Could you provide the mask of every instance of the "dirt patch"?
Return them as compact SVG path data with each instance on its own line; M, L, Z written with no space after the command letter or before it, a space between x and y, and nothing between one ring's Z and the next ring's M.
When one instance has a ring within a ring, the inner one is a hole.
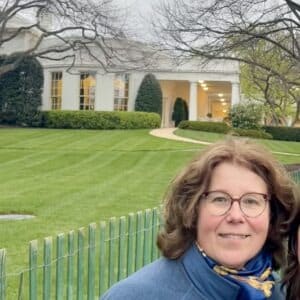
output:
M1 215L0 216L0 221L13 221L24 220L34 218L36 217L33 215L16 214L3 214Z

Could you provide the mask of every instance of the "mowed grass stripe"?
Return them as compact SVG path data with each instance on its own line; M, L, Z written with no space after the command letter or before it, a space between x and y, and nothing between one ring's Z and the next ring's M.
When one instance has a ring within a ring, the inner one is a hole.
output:
M270 150L276 152L282 152L294 154L300 154L300 142L285 141L269 140L260 139L256 139L257 142L262 144ZM187 130L177 129L174 134L184 137L191 138L197 140L208 142L214 142L221 139L225 139L226 135L222 134L203 132L199 131ZM299 156L294 156L293 158L278 154L274 155L284 163L289 163L293 162L298 163L300 162Z

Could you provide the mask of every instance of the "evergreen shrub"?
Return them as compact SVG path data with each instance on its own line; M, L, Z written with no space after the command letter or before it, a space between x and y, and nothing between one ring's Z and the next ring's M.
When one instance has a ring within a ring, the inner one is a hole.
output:
M147 74L143 79L139 88L135 102L135 111L150 112L158 113L160 116L162 113L162 91L159 83L155 76L152 74Z
M59 128L82 129L135 129L152 128L156 128L160 127L161 120L159 115L155 113L135 112L111 112L89 111L48 111L43 113L43 122L42 126L49 128Z
M279 140L293 141L300 142L300 128L298 127L287 127L279 126L281 127L269 126L264 126L263 129L268 133L272 135L274 139Z
M181 121L189 119L188 118L188 111L186 101L179 97L175 100L172 116L172 119L175 123L175 127L178 127L178 125Z
M224 133L224 134L229 132L231 128L229 125L224 122L219 122L199 121L189 121L185 120L187 121L182 121L180 122L178 127L181 129L186 129L202 131L220 133Z
M0 123L13 124L24 126L39 126L41 115L39 110L42 102L43 71L41 65L37 59L28 57L24 57L14 70L4 73L0 78ZM17 56L9 57L3 56L0 59L0 64L5 62L5 64L13 62L20 58Z
M231 133L233 135L241 136L245 136L253 138L262 139L273 139L273 137L271 134L264 131L263 130L249 129L234 128Z

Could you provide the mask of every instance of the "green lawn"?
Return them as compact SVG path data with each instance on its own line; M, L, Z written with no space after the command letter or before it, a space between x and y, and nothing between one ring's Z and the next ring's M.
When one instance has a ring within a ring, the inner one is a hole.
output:
M0 129L0 213L16 212L33 214L37 217L31 220L21 221L2 221L0 228L0 248L7 248L9 269L15 271L22 269L27 258L27 249L29 240L40 239L83 226L95 221L105 220L110 217L123 215L159 205L167 185L170 180L176 173L194 154L201 147L186 143L170 141L150 136L146 130L126 131L51 130L31 129Z
M293 163L300 163L300 143L298 142L279 141L275 140L271 140L257 139L256 141L263 144L269 149L274 152L275 156L282 162L286 164ZM225 137L224 134L204 132L191 130L187 130L177 129L175 132L176 135L197 140L208 142L214 142ZM284 152L286 154L280 154Z
M147 208L151 208L160 204L169 181L203 146L194 144L172 141L154 137L149 135L147 130L115 131L69 130L25 129L8 129L0 128L0 213L16 212L34 214L36 218L24 221L0 221L0 248L7 248L8 273L17 273L25 268L27 260L28 242L34 239L42 240L46 236L55 236L59 233L86 226L90 223L108 219L113 216L119 216ZM300 162L300 143L269 141L262 141L274 151L295 153L299 156L279 155L279 159L285 163ZM209 141L214 141L224 136L210 133L195 132L179 130L177 134Z

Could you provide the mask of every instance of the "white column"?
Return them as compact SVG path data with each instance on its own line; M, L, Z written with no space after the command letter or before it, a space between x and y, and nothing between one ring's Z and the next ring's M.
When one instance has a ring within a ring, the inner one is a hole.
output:
M50 71L44 69L44 82L42 96L42 101L41 110L51 110L51 98L50 100L51 94L51 75Z
M96 106L95 110L102 111L113 111L114 109L114 74L108 73L103 75L99 74L97 76L97 99Z
M189 104L189 120L194 121L198 120L197 119L198 112L197 107L197 95L198 83L196 82L190 82L190 87Z
M78 74L70 74L69 72L65 71L63 72L62 81L62 110L79 110L80 84L80 75Z
M238 82L232 82L231 103L232 106L239 103L240 101L240 83Z

